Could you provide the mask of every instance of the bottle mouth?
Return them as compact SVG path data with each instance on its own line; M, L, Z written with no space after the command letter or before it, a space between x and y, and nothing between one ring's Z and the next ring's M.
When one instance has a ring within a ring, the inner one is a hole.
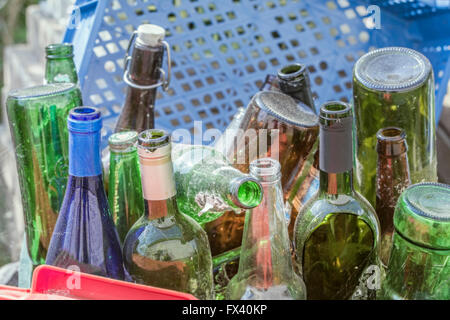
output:
M73 120L80 121L90 121L98 119L101 117L101 113L97 108L91 107L79 107L72 109L69 114L69 118Z
M249 209L253 208L257 206L261 203L263 195L262 187L259 181L252 177L246 177L242 178L237 178L238 180L231 184L233 185L231 192L232 196L232 201L238 206L245 209Z
M135 131L125 131L121 132L115 133L111 135L108 141L109 145L111 151L118 152L127 152L135 150L135 145L138 139L138 133Z
M73 45L70 43L61 43L59 44L51 44L46 47L46 54L47 58L69 58L73 57Z
M97 108L85 106L81 106L70 110L68 118L68 127L69 131L81 133L90 133L97 132L101 130L102 126L101 112Z
M255 159L250 165L250 174L257 178L260 182L273 182L279 180L281 177L281 166L279 162L273 159L269 158L264 158L260 159Z
M161 147L170 143L170 137L166 131L161 129L150 129L144 131L139 134L138 141L138 145L145 148L152 148Z
M379 130L376 135L378 140L387 141L392 141L392 142L405 140L406 138L406 134L404 130L400 128L396 127L387 127Z
M291 80L296 78L300 76L305 72L306 68L305 66L299 63L293 63L295 64L290 64L283 67L278 71L278 77L283 80Z
M322 105L321 109L320 110L320 118L324 120L329 120L345 118L353 116L352 115L352 107L348 104L344 102L340 101L329 101Z

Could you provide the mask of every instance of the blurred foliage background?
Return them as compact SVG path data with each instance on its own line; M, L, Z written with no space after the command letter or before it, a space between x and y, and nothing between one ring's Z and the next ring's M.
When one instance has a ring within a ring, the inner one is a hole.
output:
M5 46L15 43L26 43L26 7L32 4L37 4L40 0L0 0L0 30L1 34L0 41L0 52L2 52ZM3 56L0 56L0 87L3 87Z

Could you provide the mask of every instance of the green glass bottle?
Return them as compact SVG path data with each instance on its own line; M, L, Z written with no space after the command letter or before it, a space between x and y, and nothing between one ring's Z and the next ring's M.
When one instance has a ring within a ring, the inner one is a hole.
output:
M262 189L257 179L236 169L231 166L223 154L213 148L199 145L189 145L177 144L174 148L172 155L174 160L174 167L175 179L177 187L177 201L180 211L192 218L202 225L208 222L215 220L227 211L234 210L238 212L256 207L261 202L262 196Z
M276 300L306 299L306 291L304 281L294 272L290 252L290 244L284 210L284 199L281 184L281 174L279 162L268 157L251 162L250 171L252 175L259 179L263 187L264 193L263 201L260 205L248 212L246 216L239 268L238 272L228 285L227 292L228 299L257 300L267 299Z
M450 300L450 186L437 183L420 183L408 187L399 198L394 215L394 224L395 228L392 249L386 274L386 278L382 285L381 294L377 297L381 299L391 299L396 300L411 299L430 300L428 299L445 300Z
M45 263L46 254L58 213L64 197L68 173L68 141L67 118L70 110L81 104L81 93L75 84L61 83L59 84L51 84L10 92L7 101L7 108L10 130L16 152L16 158L25 222L25 229L28 251L33 264L35 266Z
M78 77L76 67L73 58L74 57L73 50L73 45L69 43L62 43L60 44L51 44L46 47L46 56L45 83L71 83L78 84Z
M355 169L357 190L375 207L376 193L376 178L377 158L376 145L377 141L376 134L379 129L387 127L399 127L406 131L411 183L428 182L437 182L437 166L435 140L435 131L434 80L432 67L428 59L420 53L408 48L390 47L374 50L364 55L355 64L353 74L353 95L355 118Z
M320 155L319 159L320 175L320 183L319 190L312 199L307 202L298 215L294 229L295 252L298 271L302 274L307 287L308 299L358 299L373 298L380 284L377 278L371 278L373 272L380 276L378 252L380 239L379 230L379 224L374 210L368 202L353 189L352 147L352 110L349 105L341 102L329 102L322 106L320 112Z
M178 209L176 198L177 191L175 187L171 157L171 146L170 137L162 130L150 129L139 134L138 151L141 168L142 183L145 202L145 213L133 226L126 237L123 250L125 268L133 280L138 283L190 293L200 299L213 299L214 297L211 253L206 233L197 222L188 216L181 213Z
M112 134L109 139L110 158L109 175L109 187L108 200L112 217L119 235L120 241L123 243L128 232L134 224L144 213L144 200L142 192L141 178L139 164L139 160L135 144L138 138L137 132L133 131L126 131Z

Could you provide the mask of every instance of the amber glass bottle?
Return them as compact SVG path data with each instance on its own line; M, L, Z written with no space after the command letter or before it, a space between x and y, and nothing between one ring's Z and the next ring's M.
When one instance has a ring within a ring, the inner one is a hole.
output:
M402 192L410 183L409 170L407 152L406 134L402 129L394 127L387 127L379 130L377 134L377 151L378 155L376 185L376 211L380 222L381 232L381 258L384 264L387 265L392 245L392 238L394 230L393 219L396 204L399 197Z

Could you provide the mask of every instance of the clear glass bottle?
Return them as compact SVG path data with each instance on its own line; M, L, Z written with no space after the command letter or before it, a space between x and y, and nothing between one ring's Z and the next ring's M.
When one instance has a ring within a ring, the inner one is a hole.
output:
M74 57L73 50L73 45L69 43L63 43L59 44L51 44L46 47L46 60L45 78L44 83L71 83L78 84L78 77L76 67L73 58Z
M116 125L115 132L134 130L139 133L145 130L154 128L154 109L158 84L160 80L165 45L163 40L165 36L165 30L160 26L149 24L144 24L139 26L133 37L130 41L129 46L133 46L132 54L130 57L127 53L124 79L128 86L124 105ZM136 40L133 45L133 40L136 36Z
M379 130L377 134L377 151L378 155L376 183L376 211L380 222L381 240L381 250L380 256L383 263L387 265L392 245L392 238L394 230L393 219L396 204L400 195L406 187L410 185L409 168L407 154L406 134L402 129L394 127L387 127Z
M117 231L111 218L107 198L103 187L102 170L100 155L100 148L102 121L100 110L90 107L79 107L71 110L67 122L69 133L69 174L66 191L50 243L46 259L46 264L64 268L71 268L76 267L82 272L123 280L124 276L122 253Z
M297 217L294 229L295 249L297 267L306 284L309 299L346 299L373 298L378 286L362 282L369 268L378 270L378 255L380 237L379 232L379 224L374 210L368 202L353 189L352 147L352 110L349 105L341 102L329 102L322 106L320 112L320 185L319 190L314 197L307 202Z
M109 139L110 158L109 175L109 188L108 199L111 213L122 244L128 232L134 224L144 213L144 201L142 193L141 177L139 165L139 160L135 144L138 138L137 132L133 131L126 131L112 134Z
M227 295L229 299L257 300L268 299L275 300L306 299L305 285L302 279L294 273L290 252L290 247L284 211L284 202L281 184L281 175L279 162L269 158L254 160L250 166L250 173L260 180L264 191L263 201L260 205L248 212L246 216L239 268L237 275L232 279L228 286Z
M11 134L16 153L16 160L23 207L28 252L34 267L45 263L45 259L55 223L64 198L67 182L69 153L68 144L67 115L72 108L78 107L81 103L81 92L74 84L66 83L58 83L17 90L9 93L7 101L7 110Z
M355 161L356 189L375 207L376 189L376 134L379 129L392 126L401 128L405 131L407 138L411 184L425 181L432 182L437 181L437 166L435 140L435 109L434 100L435 92L432 66L427 58L418 52L411 49L398 47L390 47L374 50L364 55L356 62L353 72L353 95L355 118Z
M169 135L165 131L153 129L144 131L139 135L138 146L138 151L141 168L142 182L145 205L145 213L133 226L126 237L123 250L125 267L133 280L138 283L148 285L190 293L200 299L214 299L211 251L206 234L197 222L188 216L181 213L177 207L175 182L171 157L171 144Z
M199 145L189 145L177 144L174 148L172 153L175 179L177 188L177 201L180 211L192 218L202 225L216 219L226 211L233 210L240 212L244 210L256 207L261 202L262 196L262 189L257 179L234 168L227 161L223 154L213 148Z
M450 186L437 183L420 183L409 187L400 195L394 216L394 224L395 228L393 240L393 244L385 279L382 285L382 289L378 299L406 300L450 300Z

